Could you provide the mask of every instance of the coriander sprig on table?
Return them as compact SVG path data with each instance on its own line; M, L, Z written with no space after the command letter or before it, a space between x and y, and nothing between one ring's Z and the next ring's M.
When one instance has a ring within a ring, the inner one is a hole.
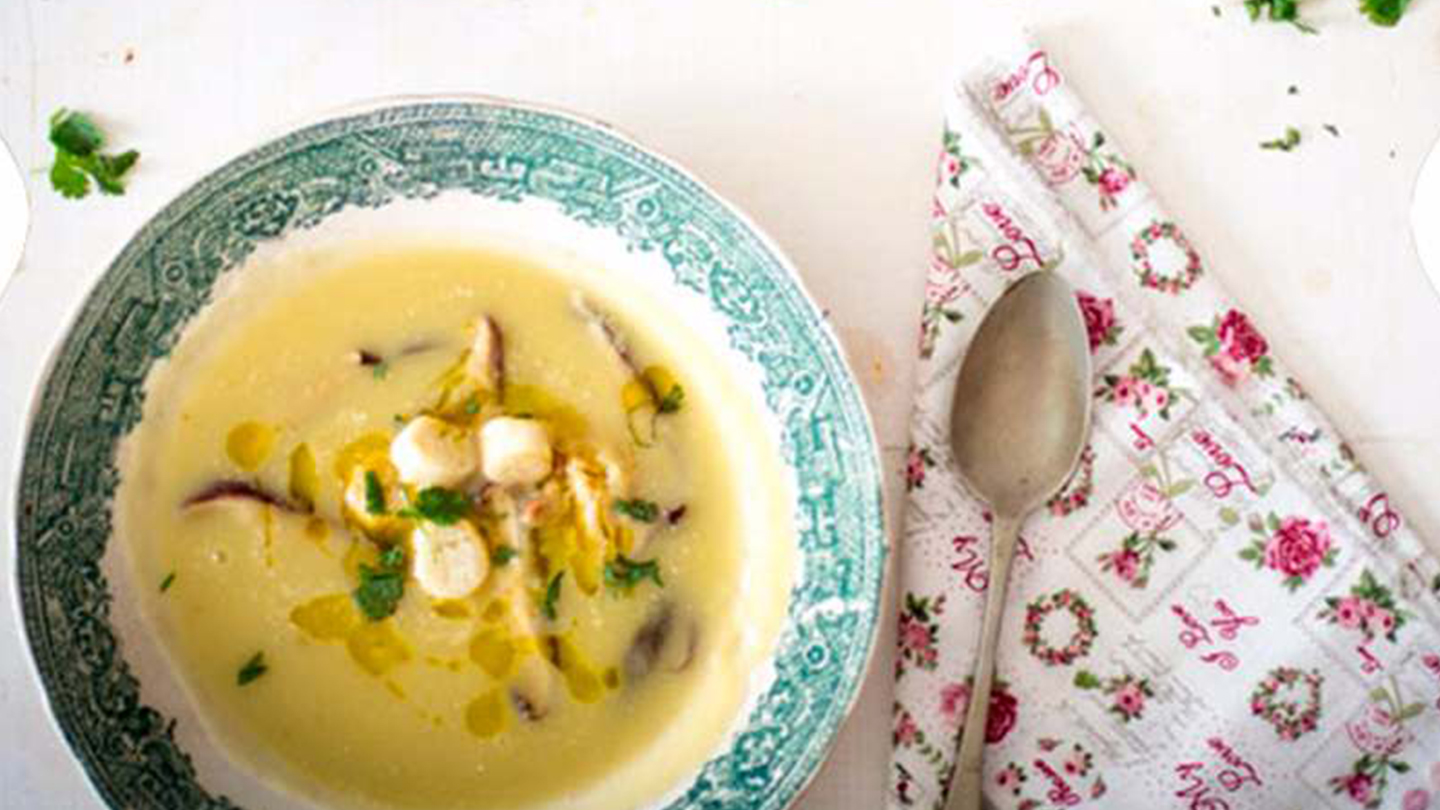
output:
M138 161L139 153L133 149L117 154L108 154L100 151L105 144L105 135L92 119L83 113L61 108L51 116L49 124L49 139L55 148L55 157L49 175L52 187L64 197L71 199L83 198L90 192L92 178L102 194L121 195L125 192L124 177Z

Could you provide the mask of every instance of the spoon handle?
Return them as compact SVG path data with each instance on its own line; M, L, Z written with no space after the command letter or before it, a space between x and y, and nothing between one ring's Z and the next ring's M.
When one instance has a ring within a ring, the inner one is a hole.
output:
M989 706L995 671L995 657L1008 587L1009 572L1015 555L1021 518L1015 516L997 515L993 524L989 573L979 657L974 672L962 734L945 810L981 810L983 791L983 753Z

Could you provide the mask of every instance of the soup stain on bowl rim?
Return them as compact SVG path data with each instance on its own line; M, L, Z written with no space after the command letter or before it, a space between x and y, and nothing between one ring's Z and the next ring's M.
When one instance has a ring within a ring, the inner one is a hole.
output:
M789 376L772 365L764 368L765 419L781 428L784 467L815 486L798 489L792 506L797 540L797 579L769 666L791 665L763 694L752 694L723 745L694 779L654 804L677 810L703 801L760 801L747 806L779 808L791 806L818 773L856 702L876 649L888 549L878 449L872 422L839 341L786 256L748 217L683 168L611 127L562 110L486 97L446 95L385 99L348 105L338 115L285 134L227 163L188 188L144 225L75 308L65 336L53 349L30 406L16 487L16 591L33 664L47 698L47 707L98 794L112 807L163 806L136 804L135 780L117 783L112 766L94 751L96 731L83 725L100 707L75 705L87 691L59 672L47 618L43 598L34 545L41 541L37 520L50 516L45 534L80 542L99 543L97 567L109 542L108 502L89 488L72 499L70 514L33 514L41 498L39 475L58 472L40 456L44 440L66 423L59 382L76 383L77 367L118 298L141 283L137 263L160 249L162 238L218 202L236 202L233 186L309 147L337 144L362 132L420 127L446 119L497 136L517 122L549 125L573 146L582 143L650 182L648 186L681 194L680 207L706 218L682 234L710 238L712 265L687 285L708 295L718 314L724 295L739 294L772 318L778 316L813 344L803 362L784 354L774 356L818 373L818 378ZM231 270L242 267L256 246L318 223L296 225L296 211L281 209L253 211L238 226L252 238L216 267L205 267L193 300L181 302L179 319L162 324L146 357L138 358L141 373L126 386L111 378L85 414L111 424L110 442L70 442L60 473L86 467L102 493L115 490L112 446L138 421L142 381ZM119 694L106 697L128 702L141 742L158 745L176 783L161 786L166 795L188 795L208 806L234 807L222 797L210 797L198 783L188 756L173 741L173 725L139 702L139 685L124 683L130 670L107 623L101 622L95 643L113 659L93 676L119 681ZM643 253L674 245L654 239L665 233L627 233L621 228L645 224L624 218L584 220L584 204L565 214ZM806 425L778 426L785 396L808 396L817 388L828 392L824 405L788 411L808 418ZM751 329L753 341L741 347L743 325L733 323L726 356L759 357L774 329ZM109 587L98 568L88 580L90 606L100 617L108 616ZM158 267L149 266L155 284L192 285L191 268ZM796 732L795 718L776 719L765 711L783 686L777 708L793 710L797 692L809 727ZM768 761L746 762L750 743L782 758L777 782ZM530 187L510 202L567 202ZM88 526L79 521L73 507L85 502L102 507ZM676 285L689 260L664 254ZM726 262L745 258L758 274L747 280ZM486 192L442 183L418 193ZM809 460L833 462L828 477L798 463ZM217 220L232 234L243 211L232 211ZM391 189L379 208L410 197L404 190ZM846 577L832 593L823 592L829 578ZM428 167L424 160L403 168L412 175ZM133 307L115 328L135 324ZM107 355L102 371L113 371L118 361ZM113 344L117 355L128 350L122 339ZM749 284L769 292L758 300ZM625 191L605 198L620 205ZM97 459L94 444L107 451Z

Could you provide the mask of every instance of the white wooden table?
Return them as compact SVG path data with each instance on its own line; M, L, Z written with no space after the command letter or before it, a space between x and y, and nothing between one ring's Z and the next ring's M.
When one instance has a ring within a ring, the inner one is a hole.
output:
M1186 227L1224 279L1420 529L1440 539L1440 376L1430 366L1440 349L1440 302L1418 270L1407 226L1412 179L1440 124L1440 0L1418 0L1399 31L1382 31L1361 20L1349 0L1306 0L1301 6L1324 33L1307 38L1284 26L1251 26L1234 0L1214 18L1209 0L1122 4L1109 0L966 0L962 9L942 0L875 3L864 0L431 0L297 0L239 3L0 1L0 132L27 174L33 222L22 267L0 308L0 731L0 809L96 810L100 807L49 721L21 639L13 591L12 488L23 422L43 361L84 291L141 223L189 183L243 149L336 107L373 96L427 92L482 92L558 104L608 120L694 169L756 218L790 254L847 343L893 468L904 442L916 325L928 248L927 213L943 94L955 66L1008 25L1015 6ZM858 710L801 808L879 807L886 778L889 738L891 620L887 617L879 655ZM117 144L144 152L129 194L120 199L61 200L47 189L45 119L61 105L96 111ZM1261 152L1256 144L1295 124L1306 134L1296 153Z

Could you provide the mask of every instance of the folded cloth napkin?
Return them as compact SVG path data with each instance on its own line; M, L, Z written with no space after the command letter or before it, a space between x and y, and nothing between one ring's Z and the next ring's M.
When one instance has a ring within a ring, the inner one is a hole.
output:
M1043 49L1025 45L968 73L949 99L933 209L933 254L922 317L919 384L905 475L908 499L902 555L890 807L934 808L942 804L975 656L987 573L989 515L962 488L948 450L948 417L958 365L981 316L1007 285L1026 272L1061 272L1077 289L1095 362L1093 434L1074 479L1025 525L1010 590L986 735L986 796L997 808L1405 808L1440 808L1440 614L1440 565L1423 547L1243 311L1232 305L1182 227L1168 216L1109 137L1078 103L1062 73Z

